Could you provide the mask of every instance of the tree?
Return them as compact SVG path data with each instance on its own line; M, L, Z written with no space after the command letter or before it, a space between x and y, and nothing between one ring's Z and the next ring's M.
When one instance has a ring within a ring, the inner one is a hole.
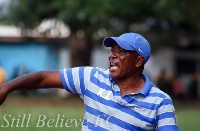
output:
M171 43L171 45L177 44L179 37L183 35L193 35L200 32L200 21L199 16L200 8L200 1L194 0L189 1L185 0L180 1L178 0L161 0L157 1L153 0L128 0L124 1L120 0L100 0L96 1L92 0L64 0L60 1L52 0L13 0L12 4L10 8L9 20L25 29L29 28L33 28L39 24L42 20L50 18L55 18L63 21L68 24L71 30L70 41L71 56L71 60L72 66L90 65L90 61L91 51L96 41L101 40L106 36L118 35L122 33L132 31L140 33L146 36L154 48L154 44L166 44Z

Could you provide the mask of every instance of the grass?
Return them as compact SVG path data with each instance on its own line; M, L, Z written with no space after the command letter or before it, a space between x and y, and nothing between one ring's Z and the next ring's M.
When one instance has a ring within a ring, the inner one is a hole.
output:
M18 97L14 96L16 97L8 97L8 98L4 104L0 107L0 131L14 131L27 131L58 131L56 130L63 131L79 131L81 130L81 126L84 114L85 111L82 103L79 99L75 98L64 99L50 98L24 98ZM24 123L23 121L24 118Z
M200 101L197 105L197 103L188 103L190 102L178 103L176 101L175 105L176 109L176 113L178 122L178 125L180 129L180 131L199 131L200 121Z
M51 98L47 97L39 98L28 98L14 97L10 96L6 101L0 108L0 131L13 131L53 131L57 130L62 131L81 131L81 124L83 117L85 111L83 106L83 102L76 98L61 99L53 97ZM200 117L200 104L196 104L187 102L182 103L178 102L174 103L178 120L178 125L181 131L199 131ZM26 114L25 121L23 124L24 127L21 127L23 115ZM27 122L29 113L30 115L29 127L25 127ZM4 117L10 122L7 122L2 118ZM20 127L16 127L19 120L18 125ZM9 126L5 128L1 126ZM13 125L12 123L13 120Z
M67 108L40 107L36 107L38 106L32 107L11 106L7 106L3 108L3 112L1 109L1 116L2 116L0 120L1 122L1 127L2 125L7 128L0 127L1 128L0 130L3 131L13 131L14 128L15 130L16 131L36 131L34 130L41 131L56 131L54 130L64 131L68 130L73 131L81 130L81 124L84 112L84 109L80 108L66 107ZM4 120L6 119L2 120L3 116L10 122L8 123ZM20 118L19 124L17 126L17 119L18 119ZM22 124L22 119L24 116L25 120ZM15 120L12 124L12 121L15 116ZM29 118L30 122L27 122Z

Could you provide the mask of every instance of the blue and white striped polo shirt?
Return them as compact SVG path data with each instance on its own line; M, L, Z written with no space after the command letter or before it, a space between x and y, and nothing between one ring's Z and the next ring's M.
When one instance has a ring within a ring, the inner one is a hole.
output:
M69 92L75 93L79 95L83 99L85 106L86 111L83 122L82 126L82 130L90 130L94 131L98 130L105 131L143 131L149 130L166 131L178 131L178 127L175 125L176 121L174 111L174 107L171 98L167 94L163 92L152 84L149 80L147 76L143 74L142 78L146 81L143 88L140 92L126 95L121 98L119 87L111 77L110 77L108 69L104 69L91 67L75 67L77 68L63 69L60 70L60 74L64 88Z

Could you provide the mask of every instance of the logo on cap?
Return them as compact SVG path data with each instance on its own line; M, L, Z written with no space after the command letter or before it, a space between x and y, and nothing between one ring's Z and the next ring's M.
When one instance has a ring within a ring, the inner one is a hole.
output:
M138 48L138 52L139 51L143 53L144 52L140 49L142 48Z

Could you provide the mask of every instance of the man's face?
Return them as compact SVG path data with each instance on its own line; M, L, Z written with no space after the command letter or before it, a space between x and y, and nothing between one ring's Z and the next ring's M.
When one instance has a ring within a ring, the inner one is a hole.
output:
M130 51L122 49L118 44L116 44L111 47L111 53L109 57L110 67L109 65L110 75L113 79L119 79L117 80L125 79L131 76L135 73L136 69L136 65L138 60L138 53L134 51Z

